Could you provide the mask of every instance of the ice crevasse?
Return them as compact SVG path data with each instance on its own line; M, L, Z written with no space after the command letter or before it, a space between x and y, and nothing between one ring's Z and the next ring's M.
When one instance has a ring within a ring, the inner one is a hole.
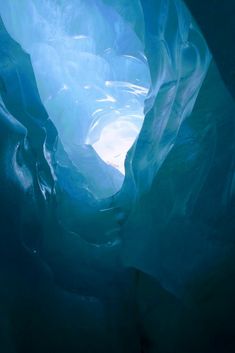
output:
M0 277L4 287L0 289L0 328L0 350L10 352L111 352L115 353L160 352L208 352L204 348L215 342L212 352L223 351L220 346L234 303L234 290L231 284L234 273L234 118L235 110L234 103L220 76L206 41L183 1L175 0L5 0L0 2L0 259ZM197 1L186 0L187 4L194 3L197 10Z
M147 185L149 185L158 165L161 164L172 145L182 122L191 112L210 61L210 55L204 40L186 8L180 1L160 1L151 12L151 1L143 3L134 0L131 5L124 1L88 1L25 0L21 1L6 1L0 5L1 15L5 25L10 34L30 56L42 102L58 131L61 143L69 158L89 181L90 188L97 197L107 197L120 190L124 179L126 154L131 149L136 151L130 162L141 171L148 169ZM150 110L154 115L154 121L150 123L151 118L146 119L144 128L143 123L146 115ZM59 151L56 158L61 158Z

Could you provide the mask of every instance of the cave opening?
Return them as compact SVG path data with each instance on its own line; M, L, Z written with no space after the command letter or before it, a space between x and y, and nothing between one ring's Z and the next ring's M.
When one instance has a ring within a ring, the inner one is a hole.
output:
M20 2L14 1L7 1L0 5L1 15L9 33L30 56L41 100L58 131L59 143L56 155L57 163L64 164L64 154L87 181L89 189L96 198L105 198L113 195L121 189L126 174L139 177L148 169L148 178L142 181L148 186L171 147L183 121L191 113L210 61L210 55L206 44L182 1L154 3L150 1L141 3L137 0L130 6L112 0L78 1L37 0ZM144 123L149 112L155 116L148 116L146 124ZM126 158L128 151L130 156Z
M50 117L57 128L63 147L71 160L82 172L93 173L100 169L106 170L111 180L112 192L117 191L121 186L125 173L124 163L126 155L136 138L142 126L144 118L144 102L150 87L151 81L149 67L144 51L144 45L130 24L112 7L101 0L95 1L39 1L35 0L27 3L6 2L2 10L2 15L9 32L30 56L34 70L41 99ZM81 154L88 154L82 169L77 160ZM17 12L21 14L16 18L12 15ZM105 163L109 166L107 170Z

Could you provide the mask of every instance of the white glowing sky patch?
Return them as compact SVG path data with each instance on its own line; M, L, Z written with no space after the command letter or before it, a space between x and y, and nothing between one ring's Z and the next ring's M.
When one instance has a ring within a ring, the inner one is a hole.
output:
M96 99L97 109L92 113L93 121L89 129L86 140L86 144L91 144L103 161L119 170L123 174L125 174L125 169L124 167L126 155L137 137L143 123L144 118L143 109L143 102L148 92L148 87L139 85L126 81L106 81L105 84L106 89L105 98L99 99L101 98ZM102 108L99 108L101 103L114 103L107 106L107 105Z
M136 125L125 119L123 120L119 120L110 124L108 124L103 128L101 133L100 138L93 146L96 151L99 155L106 163L111 165L117 169L123 174L125 173L124 165L126 154L132 145L139 131Z

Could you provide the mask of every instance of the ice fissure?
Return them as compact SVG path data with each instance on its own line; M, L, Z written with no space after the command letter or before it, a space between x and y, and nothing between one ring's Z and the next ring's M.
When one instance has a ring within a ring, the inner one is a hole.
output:
M170 352L174 353L209 352L205 347L216 341L220 325L228 321L234 297L230 279L234 273L234 171L234 103L221 78L203 35L182 0L6 0L0 2L0 227L0 286L0 326L0 348L4 352L48 352L115 353ZM212 315L210 307L222 301L230 304ZM210 324L215 330L207 331L205 323Z
M142 171L146 170L146 164L143 159L148 159L148 174L155 173L157 164L161 163L173 142L175 133L183 120L191 112L199 89L207 70L210 59L209 53L203 39L183 5L179 1L159 6L155 13L156 24L153 31L144 38L144 25L150 23L146 20L140 2L134 1L136 13L126 13L130 18L123 16L121 9L111 2L93 1L32 1L6 1L1 7L2 17L9 32L22 47L30 55L41 99L50 117L57 128L61 142L69 158L76 167L90 182L92 192L98 197L107 197L120 190L123 180L125 156L137 138L143 124L144 116L151 107L148 102L154 101L158 111L158 119L154 118L154 126L146 122L148 126L147 140L156 145L161 142L163 146L160 151L158 147L154 148L160 161L150 163L147 151L142 151L146 134L144 126L137 144L136 155ZM153 36L154 47L149 47L148 42ZM141 145L142 157L139 159L138 144ZM145 185L151 185L151 176L149 176ZM133 22L138 24L139 30L133 26ZM151 52L146 58L145 49ZM164 135L165 130L168 135L168 141ZM173 125L168 130L167 124ZM59 161L60 156L58 151L57 156ZM170 129L173 137L169 136ZM14 16L16 12L21 15Z

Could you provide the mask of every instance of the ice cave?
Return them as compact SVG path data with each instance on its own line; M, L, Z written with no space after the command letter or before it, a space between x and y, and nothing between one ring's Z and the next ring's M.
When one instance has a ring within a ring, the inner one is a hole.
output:
M235 351L235 261L235 104L235 43L235 4L229 0L31 0L0 0L0 302L0 353L231 353Z

